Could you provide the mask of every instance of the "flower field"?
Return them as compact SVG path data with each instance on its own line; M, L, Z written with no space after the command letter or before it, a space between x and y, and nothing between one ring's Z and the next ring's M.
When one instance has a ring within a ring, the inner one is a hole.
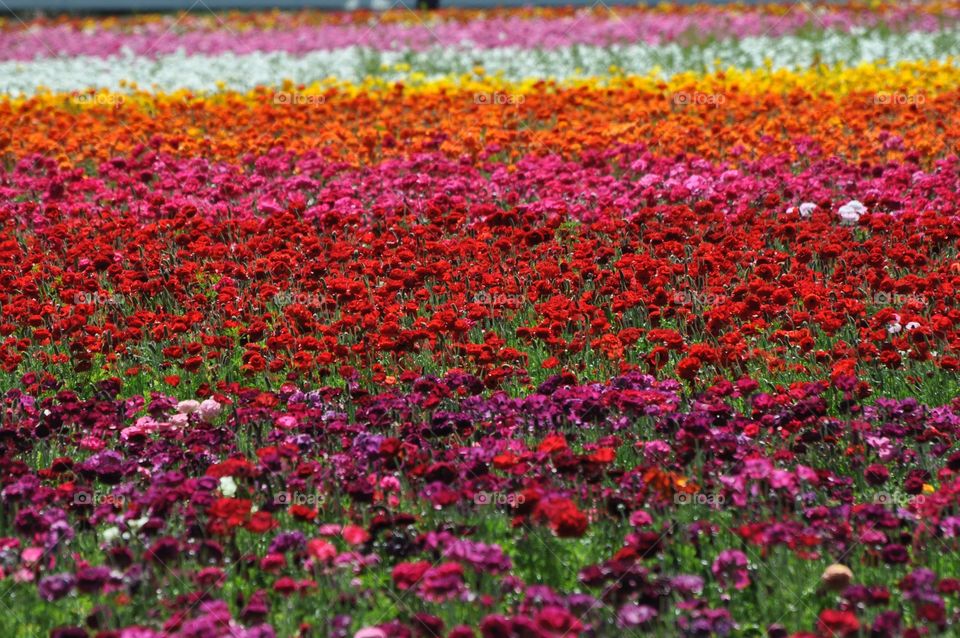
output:
M623 637L915 638L960 635L960 62L960 2L495 10L213 13L202 6L183 16L5 18L0 23L0 633L5 638L528 638Z

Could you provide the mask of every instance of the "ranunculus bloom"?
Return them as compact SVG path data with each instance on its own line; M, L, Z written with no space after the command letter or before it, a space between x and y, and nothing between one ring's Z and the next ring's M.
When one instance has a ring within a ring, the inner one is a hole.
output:
M838 214L844 224L856 224L862 215L866 213L866 207L860 202L855 199L840 207Z
M723 550L712 564L711 571L723 587L733 586L737 589L745 589L751 583L747 567L748 563L746 555L739 550Z
M41 598L47 601L54 601L64 597L69 593L76 584L76 580L72 574L64 573L42 577L37 585Z
M819 615L818 625L818 629L823 635L833 638L851 638L859 633L860 623L854 614L848 611L832 610L825 610Z
M633 628L642 626L654 620L658 615L657 610L649 606L645 605L627 604L620 608L617 615L618 624L625 628Z
M432 566L426 561L419 561L412 563L400 563L395 566L392 571L392 578L396 587L401 590L410 589L419 583L428 569Z
M821 577L821 582L824 587L833 591L841 591L847 587L853 580L853 574L849 567L841 564L832 564L826 568Z
M176 406L176 410L181 414L187 415L195 413L200 407L200 403L195 400L184 400L179 402Z
M213 421L220 413L222 408L220 403L212 399L206 399L200 403L197 412L201 420L208 423Z
M419 588L420 595L426 600L433 602L441 602L457 595L464 589L463 574L463 569L458 563L444 563L435 567L431 567L424 573Z

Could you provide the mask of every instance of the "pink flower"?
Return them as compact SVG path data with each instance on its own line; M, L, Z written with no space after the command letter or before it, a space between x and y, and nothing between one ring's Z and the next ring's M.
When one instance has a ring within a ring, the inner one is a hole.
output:
M629 520L632 526L640 527L648 525L652 523L652 517L646 510L635 510L631 515Z
M398 491L401 486L400 481L396 477L392 476L384 476L380 481L380 486L382 490L389 491Z
M298 423L297 419L293 416L289 415L284 415L279 417L275 420L275 424L278 428L286 430L290 430L296 428Z
M45 551L40 547L31 547L24 549L21 555L22 561L27 564L33 564L38 562L42 557Z
M105 449L106 444L102 439L92 436L84 436L80 442L81 449L95 452Z
M343 528L342 535L348 544L353 545L361 544L367 542L370 538L369 533L364 529L358 526L352 525L348 525Z
M212 421L220 414L222 407L220 403L212 399L207 399L200 403L197 411L201 420L208 423Z
M333 544L323 539L313 539L307 542L307 550L310 556L320 561L325 562L332 560L337 554L337 550Z
M644 448L644 454L645 460L651 463L657 463L667 459L672 452L672 449L668 443L662 440L653 440L645 443Z

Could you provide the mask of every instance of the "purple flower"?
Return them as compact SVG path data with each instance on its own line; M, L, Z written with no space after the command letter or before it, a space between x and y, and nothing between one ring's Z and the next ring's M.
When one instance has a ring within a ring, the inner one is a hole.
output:
M910 561L909 554L904 546L894 543L884 547L882 551L882 558L885 563L890 564L903 564Z
M290 532L281 532L275 536L269 548L269 553L284 553L288 551L302 549L305 545L306 539L303 533L299 531L294 531Z
M704 581L701 577L694 575L681 574L671 579L670 583L673 590L686 598L699 595L703 591Z
M893 638L901 634L901 618L899 613L895 611L885 611L878 614L874 620L870 636L878 638Z
M738 590L743 589L751 584L747 567L748 562L745 554L738 550L723 550L712 565L711 571L723 587L728 587L732 584Z
M621 627L630 628L635 628L649 623L655 619L659 613L653 608L646 605L627 604L620 608L617 617L618 622Z
M148 550L146 555L149 560L164 565L175 560L179 555L179 544L176 539L169 537L165 537L156 541Z
M486 544L462 539L451 542L447 547L444 553L444 557L468 563L478 571L496 574L508 571L512 565L510 558L504 554L502 549L496 544Z
M115 485L121 481L124 471L124 458L119 453L112 450L106 450L93 455L84 462L77 465L78 471L83 475L90 477L94 477L105 483L111 485Z
M251 623L258 623L263 621L266 617L269 611L269 606L266 592L262 590L258 590L252 594L246 606L243 610L240 616L244 622Z
M78 590L84 593L95 593L99 592L110 578L110 569L102 566L96 567L91 567L80 568L76 573L76 585Z
M450 599L464 590L463 571L460 565L456 563L444 563L427 570L422 579L420 587L421 595L424 599L433 602L440 602Z
M76 583L74 576L68 573L61 573L44 577L39 581L38 586L39 593L42 598L47 601L54 601L64 597L72 590Z

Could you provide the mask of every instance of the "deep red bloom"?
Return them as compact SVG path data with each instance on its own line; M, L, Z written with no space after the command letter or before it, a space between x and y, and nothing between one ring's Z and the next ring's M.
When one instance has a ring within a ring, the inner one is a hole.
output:
M405 590L415 586L419 583L426 572L431 566L429 562L425 561L410 563L400 563L395 566L392 571L392 578L396 587L401 590Z
M676 368L678 376L684 380L691 381L695 379L700 370L702 363L700 359L696 357L690 356L691 357L686 357L679 361Z
M246 529L255 533L264 533L278 527L279 523L275 520L269 512L263 511L258 511L253 514L246 525Z
M551 528L557 536L567 538L577 538L584 535L588 527L588 519L577 507L574 502L566 498L551 498L539 502L534 513L535 517L546 520Z
M860 622L852 612L835 610L825 610L819 615L818 626L818 630L824 638L846 638L854 636L859 632L860 626Z

